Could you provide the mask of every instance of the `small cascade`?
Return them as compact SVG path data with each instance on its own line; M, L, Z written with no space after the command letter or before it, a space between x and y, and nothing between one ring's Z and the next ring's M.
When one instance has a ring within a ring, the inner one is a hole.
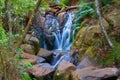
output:
M74 16L74 13L67 13L68 15L66 23L63 25L63 27L62 31L58 30L55 32L53 32L54 37L55 35L55 38L54 47L55 45L54 49L61 50L70 50L71 45L73 41L73 38L71 41L71 36L75 35L73 34L74 32L74 30L72 30L72 24Z
M57 15L57 16L52 13L47 13L45 16L45 23L42 30L43 30L43 32L42 36L43 40L41 40L43 43L43 45L42 45L44 49L52 50L54 54L50 62L50 64L54 67L52 68L57 68L57 67L59 64L60 63L65 60L66 61L71 62L71 56L70 52L71 54L70 48L74 39L74 28L71 26L73 26L74 12L62 12L64 13L59 13L59 15Z

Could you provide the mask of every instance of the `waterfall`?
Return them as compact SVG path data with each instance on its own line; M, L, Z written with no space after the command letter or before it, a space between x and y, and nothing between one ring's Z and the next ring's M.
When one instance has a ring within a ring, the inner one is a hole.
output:
M73 38L71 41L71 36L75 35L74 34L74 30L72 30L72 26L73 22L72 24L74 17L74 13L70 12L72 13L67 13L68 15L67 21L66 22L63 26L63 27L62 31L58 30L54 32L53 33L54 37L55 35L54 49L61 50L70 50L71 45L73 41Z
M74 38L73 35L74 37L74 30L72 26L73 26L74 12L66 12L62 14L58 16L56 16L51 14L47 14L46 16L45 27L48 33L44 33L44 48L49 50L51 48L52 48L51 50L53 50L54 54L52 59L50 63L53 65L53 68L56 68L61 62L65 60L66 61L71 62L70 48L73 42Z

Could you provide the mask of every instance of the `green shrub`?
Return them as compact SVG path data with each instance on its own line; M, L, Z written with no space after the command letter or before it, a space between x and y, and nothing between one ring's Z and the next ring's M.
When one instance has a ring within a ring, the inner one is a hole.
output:
M6 34L4 29L2 28L2 24L0 20L0 46L2 46L8 42L8 38Z
M31 63L28 62L24 64L17 67L17 68L20 72L20 76L22 80L34 80L36 79L32 79L29 75L29 74L25 72L25 69L32 68L33 67Z

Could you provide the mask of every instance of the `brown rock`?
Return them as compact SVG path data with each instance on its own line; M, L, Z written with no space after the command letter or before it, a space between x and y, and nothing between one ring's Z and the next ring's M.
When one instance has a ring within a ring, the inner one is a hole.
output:
M26 58L22 60L19 64L21 65L28 62L32 64L36 64L37 62L40 58L40 57L30 54L26 53L24 53L20 56L23 58Z
M31 36L33 35L27 34L25 38L26 41L30 41L35 42L39 44L39 40L35 37Z
M88 57L84 57L81 61L77 66L77 69L80 69L86 67L94 65L93 64L89 58Z
M34 58L24 59L18 63L20 64L18 65L22 65L26 63L31 63L32 65L37 64L39 64L45 62L45 59L41 57L38 57Z
M60 23L60 25L64 24L64 22L66 22L64 17L65 17L66 12L62 12L57 15L59 16L57 16Z
M32 23L34 25L35 28L44 28L45 25L45 17L44 17L45 16L45 11L42 11L40 12L39 11L34 15L34 18ZM42 12L42 13L41 12Z
M77 70L72 73L73 79L74 80L79 80L80 79L81 80L81 77L85 76L92 71L96 69L96 67L94 67L90 66L92 67L87 67L80 70Z
M88 76L102 78L106 78L110 77L117 76L118 69L116 68L103 68L105 69L101 69L95 70L89 73L86 77Z
M28 53L33 54L34 54L34 46L33 46L29 44L23 44L19 47L24 51Z
M53 70L50 66L49 64L41 64L43 65L39 64L35 64L37 65L34 65L32 69L27 69L26 72L30 74L31 75L32 75L37 78L39 78L47 75L51 73L52 71L53 73Z
M24 59L18 64L21 65L22 65L26 63L30 63L34 65L35 64L36 64L38 59L34 58L29 58L31 59Z
M23 52L25 53L21 54L21 57L27 59L35 58L39 58L40 57L27 53Z
M110 77L117 76L117 74L118 70L115 68L110 68L98 69L94 67L87 67L80 70L77 70L72 73L73 77L74 80L99 80L104 79Z
M57 75L63 74L69 72L67 71L72 71L76 70L76 66L71 63L66 61L62 61L58 66L57 71Z
M44 58L52 56L52 52L49 51L45 49L41 48L40 49L37 55L42 57L46 57Z

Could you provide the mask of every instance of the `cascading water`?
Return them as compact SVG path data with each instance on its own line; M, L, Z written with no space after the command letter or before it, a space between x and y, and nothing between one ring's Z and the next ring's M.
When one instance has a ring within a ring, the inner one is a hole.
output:
M57 30L54 32L53 33L54 37L55 35L54 49L58 51L54 51L55 55L54 55L52 60L53 68L57 68L58 64L63 61L66 60L64 61L69 61L70 63L71 59L70 48L74 39L72 38L74 37L70 38L72 37L70 36L74 36L74 30L72 30L72 26L74 17L74 13L70 12L72 13L67 13L67 18L66 22L62 27L64 28L61 30ZM65 51L67 52L62 52ZM62 55L61 57L59 56ZM61 54L62 53L64 54Z
M74 17L74 13L67 13L68 15L67 21L66 22L63 26L63 27L62 31L58 30L55 32L53 32L54 37L55 35L55 38L54 47L55 45L54 49L61 50L70 50L71 45L73 41L73 39L71 39L71 36L74 36L74 30L72 30L72 24Z
M45 49L49 49L52 48L54 53L51 63L53 66L53 68L58 68L56 67L60 64L59 63L65 60L70 62L71 60L70 48L74 39L74 29L72 28L74 16L74 12L66 12L66 13L62 15L65 17L62 17L62 21L61 22L58 16L57 17L53 15L49 14L46 15L45 27L47 31L49 34L46 33L45 36L46 37L44 41L44 47ZM53 37L47 37L49 36L54 36L54 40ZM52 41L49 40L52 38ZM51 45L53 46L50 46Z

